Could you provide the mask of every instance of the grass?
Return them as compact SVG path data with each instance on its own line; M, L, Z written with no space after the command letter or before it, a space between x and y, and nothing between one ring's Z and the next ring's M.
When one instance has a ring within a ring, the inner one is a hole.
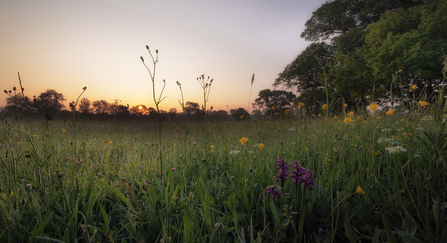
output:
M257 242L400 242L447 242L446 214L445 144L435 142L436 138L446 136L441 121L432 118L438 116L445 119L445 114L434 113L434 107L418 108L420 112L404 113L396 110L393 115L363 113L353 116L349 124L344 123L344 117L325 116L298 120L286 119L276 121L264 120L237 122L198 122L185 124L181 121L162 124L160 141L158 124L87 122L77 119L76 134L70 122L46 121L26 121L6 123L1 130L0 201L0 242ZM289 178L281 189L281 198L272 198L265 189L271 185L281 186L274 178L279 172L275 165L279 156L289 164L295 160L314 173L315 188L295 197L293 181ZM359 186L366 194L356 193ZM399 145L407 151L391 148ZM241 137L249 138L242 146ZM164 167L158 166L161 158ZM265 145L261 150L259 144Z

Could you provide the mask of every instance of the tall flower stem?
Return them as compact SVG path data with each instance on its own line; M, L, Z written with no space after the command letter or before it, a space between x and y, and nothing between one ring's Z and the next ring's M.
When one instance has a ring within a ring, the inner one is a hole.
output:
M209 99L209 96L211 87L213 80L212 78L211 81L209 75L205 81L205 78L203 73L201 76L197 78L197 80L201 86L203 90L204 103L202 109L204 114L206 115L207 110L206 109L206 103Z
M158 118L158 149L159 153L160 173L160 180L162 180L163 179L162 164L161 146L161 118L160 114L159 105L166 97L161 98L166 85L166 81L164 79L163 82L163 87L158 98L159 99L157 99L155 91L155 77L156 65L158 61L158 50L156 50L156 54L155 59L151 52L148 45L145 46L148 51L152 60L153 68L151 73L151 71L147 65L145 64L144 59L142 56L140 58L143 64L146 68L149 73L151 80L153 88L153 97L157 112Z

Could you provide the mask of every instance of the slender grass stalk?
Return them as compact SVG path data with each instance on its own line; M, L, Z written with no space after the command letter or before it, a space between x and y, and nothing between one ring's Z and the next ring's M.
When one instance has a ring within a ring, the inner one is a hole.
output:
M250 85L250 90L248 103L247 110L248 114L250 114L250 106L251 94L254 81L255 74L253 73Z
M155 59L151 52L148 45L146 45L146 49L147 49L151 57L153 66L152 73L151 71L147 65L145 64L144 59L142 56L140 58L143 64L146 68L150 76L153 88L153 97L156 108L157 109L158 121L159 126L158 127L158 147L159 153L160 175L160 180L163 180L163 167L162 163L161 144L161 117L159 108L159 104L166 98L166 96L162 98L162 95L166 85L166 81L164 79L163 82L163 87L158 98L159 99L157 99L155 91L155 79L156 65L158 62L158 50L156 50L156 55Z

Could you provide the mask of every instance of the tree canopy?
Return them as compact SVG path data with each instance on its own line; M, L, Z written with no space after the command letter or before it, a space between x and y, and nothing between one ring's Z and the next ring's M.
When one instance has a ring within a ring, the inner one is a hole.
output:
M447 30L445 26L446 22L447 2L440 0L334 0L324 4L317 9L306 23L306 27L300 37L313 42L289 64L273 83L274 87L282 85L288 88L294 88L299 94L298 100L308 104L320 97L322 92L328 92L333 101L340 100L349 104L358 103L364 104L389 95L384 91L389 89L393 74L400 73L401 88L407 87L411 84L434 86L442 80L442 62L445 54L442 50L447 47Z

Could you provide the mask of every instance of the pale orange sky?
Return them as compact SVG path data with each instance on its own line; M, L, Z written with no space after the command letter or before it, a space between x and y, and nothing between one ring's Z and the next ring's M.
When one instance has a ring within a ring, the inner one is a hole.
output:
M82 87L88 86L83 96L93 101L104 99L111 103L116 99L132 106L143 104L149 107L154 107L150 77L140 59L142 55L147 62L151 59L144 46L148 44L152 51L159 50L159 60L156 73L156 94L161 90L163 78L167 82L164 95L168 97L160 105L161 109L179 108L180 92L175 81L181 81L185 100L203 104L203 92L196 78L203 74L214 79L207 107L226 110L241 107L247 109L251 77L255 73L251 102L256 98L260 90L270 88L278 74L309 44L299 37L306 21L325 0L308 1L304 0L242 0L213 1L209 0L182 1L178 0L141 0L125 1L111 0L71 1L39 0L6 0L0 2L0 90L9 90L18 85L17 72L20 72L26 95L31 97L52 88L64 95L68 103L75 100L82 91ZM2 92L0 106L5 106L7 95Z

